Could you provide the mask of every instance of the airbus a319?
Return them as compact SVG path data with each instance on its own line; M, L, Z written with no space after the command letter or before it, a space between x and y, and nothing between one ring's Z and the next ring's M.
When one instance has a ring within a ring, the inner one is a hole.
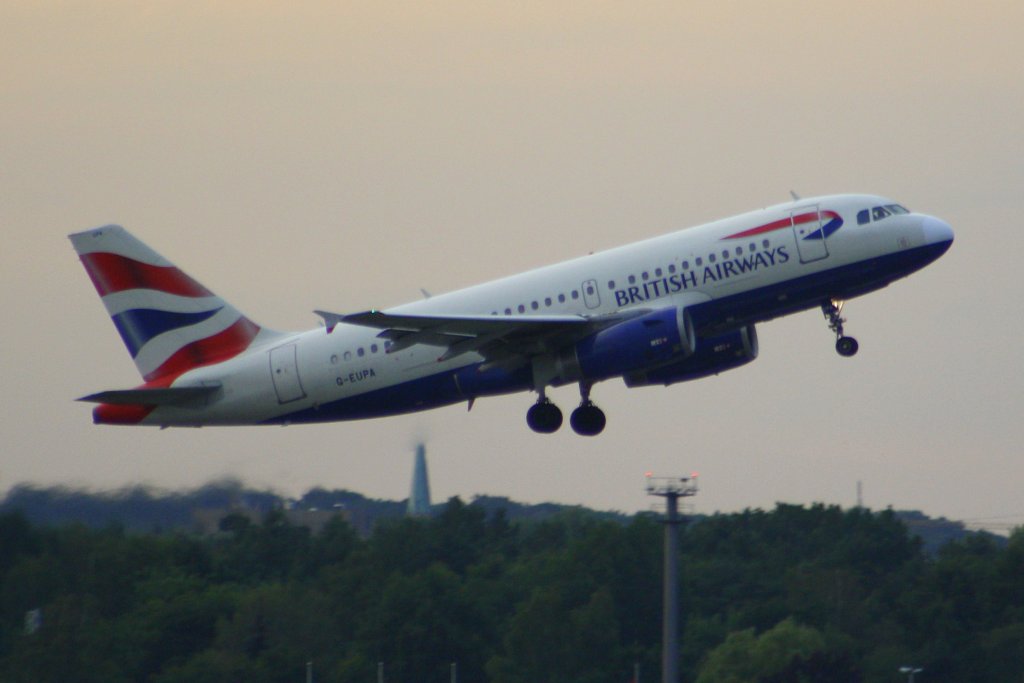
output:
M622 378L628 387L668 385L709 376L745 365L759 355L755 324L808 309L822 309L841 356L854 356L859 344L844 332L842 301L875 291L928 265L948 250L954 237L951 227L938 218L910 211L889 199L868 195L837 195L797 200L391 308L346 314L318 310L324 325L305 332L280 332L259 325L120 227L108 225L69 236L144 381L135 388L99 392L80 399L98 403L92 415L97 424L177 426L299 424L381 417L423 410L512 392L534 392L537 398L527 412L527 424L536 432L553 433L563 424L563 412L547 398L547 388L573 383L579 386L580 403L569 416L574 432L594 436L605 428L606 416L592 401L592 388L605 379Z

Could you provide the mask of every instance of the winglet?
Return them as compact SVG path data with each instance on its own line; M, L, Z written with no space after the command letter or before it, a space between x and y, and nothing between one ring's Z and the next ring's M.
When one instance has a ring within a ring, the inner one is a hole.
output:
M343 321L345 315L319 310L315 310L314 313L323 318L326 328L328 334L332 333L336 325Z

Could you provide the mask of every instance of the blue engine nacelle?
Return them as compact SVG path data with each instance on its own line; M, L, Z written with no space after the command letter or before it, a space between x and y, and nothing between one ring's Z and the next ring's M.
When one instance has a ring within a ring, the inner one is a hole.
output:
M758 344L755 326L749 325L738 330L721 335L698 340L695 352L682 360L625 374L624 379L627 386L632 387L656 385L665 385L697 379L739 367L748 363L758 356Z
M573 350L578 373L583 379L597 381L669 363L676 359L688 357L693 353L697 342L692 322L685 308L672 307L652 312L642 316L622 322L600 331L576 344Z

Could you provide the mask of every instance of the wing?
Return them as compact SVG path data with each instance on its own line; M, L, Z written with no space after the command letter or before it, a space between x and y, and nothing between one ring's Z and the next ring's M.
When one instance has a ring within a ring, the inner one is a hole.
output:
M347 315L316 311L325 321L330 332L338 322L380 329L379 337L389 341L388 352L393 353L417 344L434 345L445 349L438 361L445 361L470 352L476 352L489 361L497 362L544 353L572 343L608 326L642 314L647 311L629 311L591 318L577 315L529 316L404 315L373 310L365 312Z

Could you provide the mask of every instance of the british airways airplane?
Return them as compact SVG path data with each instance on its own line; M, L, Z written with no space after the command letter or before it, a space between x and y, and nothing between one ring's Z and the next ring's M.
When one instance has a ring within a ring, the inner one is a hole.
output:
M534 391L538 398L526 413L529 427L539 433L554 433L563 423L562 411L546 397L546 388L578 383L581 399L569 422L577 434L593 436L605 429L605 413L590 400L594 383L621 376L629 388L694 380L742 366L758 357L756 323L819 307L836 337L837 353L854 356L859 343L843 332L842 301L879 289L926 266L946 252L955 237L949 224L874 195L835 195L793 201L392 308L350 314L316 311L325 324L306 332L278 332L260 326L117 225L76 233L69 237L145 382L136 388L100 392L79 399L99 403L92 414L97 424L181 426L314 423L386 416L423 410L516 391Z

